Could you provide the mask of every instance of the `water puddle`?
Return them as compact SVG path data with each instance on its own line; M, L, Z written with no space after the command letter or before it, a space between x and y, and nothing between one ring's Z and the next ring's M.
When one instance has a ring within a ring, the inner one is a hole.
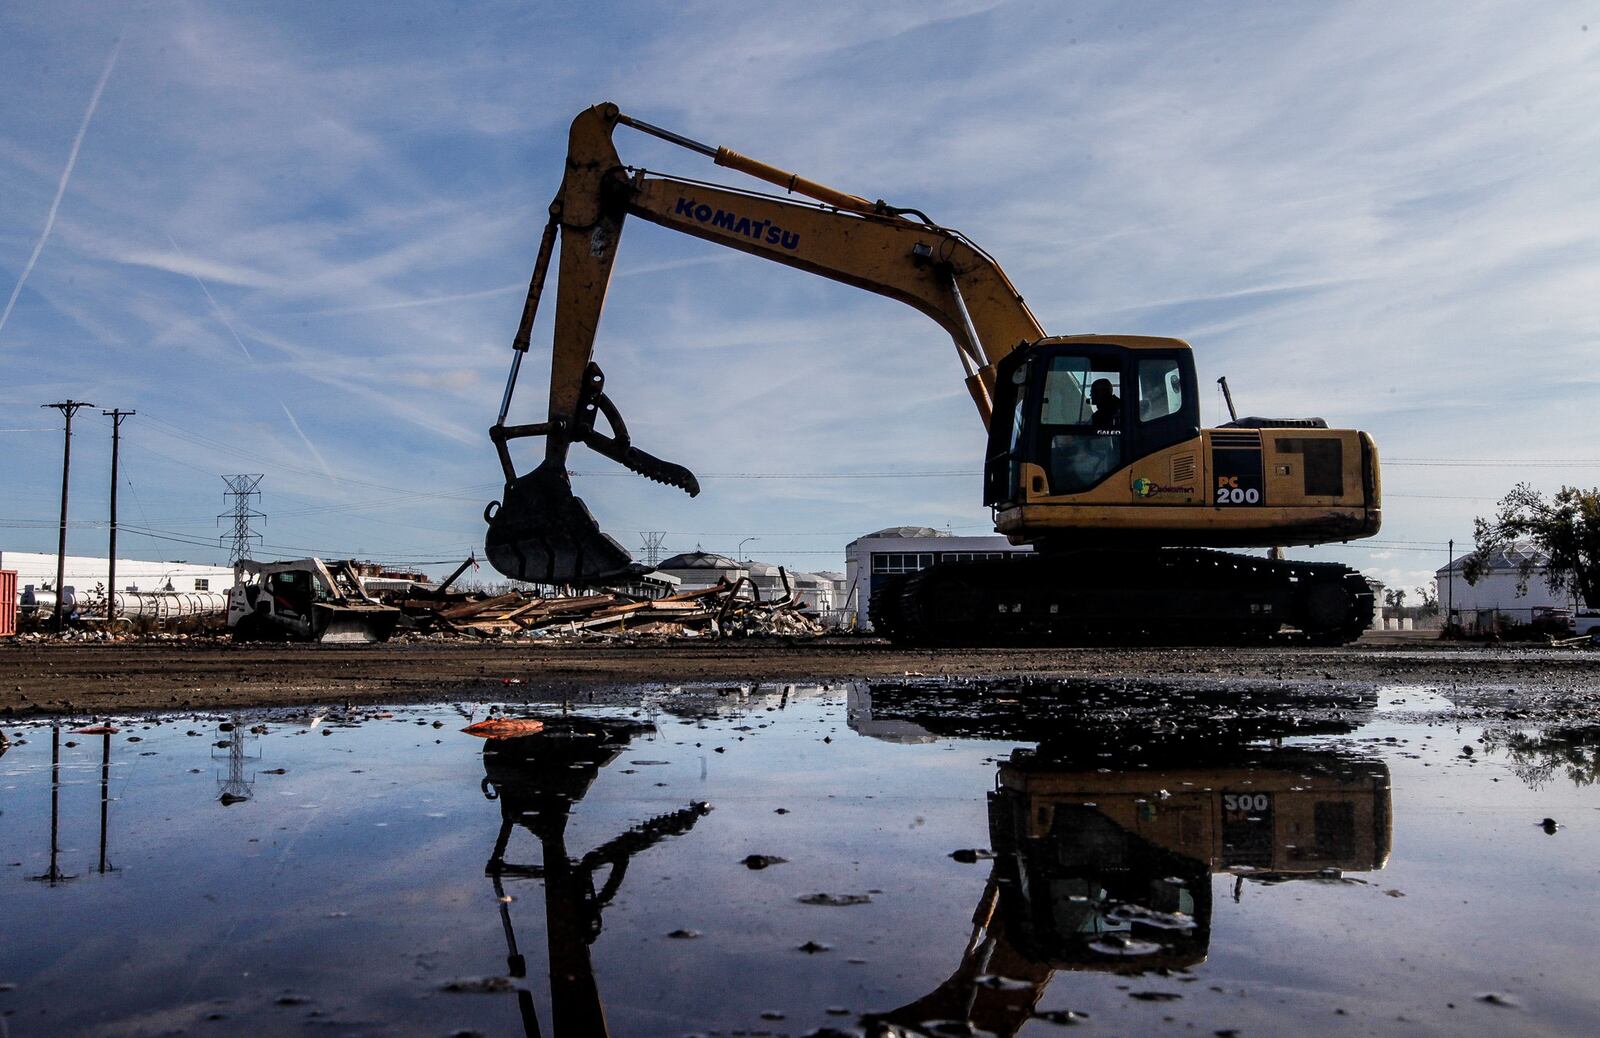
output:
M40 723L7 726L0 772L0 1035L402 1035L961 1034L1149 1033L1170 1027L1202 1033L1578 1034L1600 1031L1588 961L1598 913L1591 906L1600 848L1600 732L1582 726L1477 728L1438 721L1434 689L1012 681L950 684L911 681L873 685L650 689L628 708L535 711L474 705L118 720L114 734ZM489 716L538 717L542 731L484 740L460 730Z
M1379 714L1412 717L1446 713L1455 707L1454 701L1439 689L1425 686L1385 686L1378 689L1376 710Z

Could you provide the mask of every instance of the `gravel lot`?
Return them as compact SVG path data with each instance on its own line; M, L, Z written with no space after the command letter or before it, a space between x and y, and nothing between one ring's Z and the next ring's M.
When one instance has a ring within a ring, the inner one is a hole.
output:
M421 702L469 696L511 699L601 701L641 685L821 681L918 676L951 678L1037 676L1155 679L1173 677L1412 685L1480 689L1483 702L1499 702L1508 691L1579 713L1600 699L1600 651L1448 645L1430 641L1364 641L1339 649L1164 648L906 650L866 638L831 638L811 641L751 640L728 642L523 640L482 643L421 641L359 646L235 645L227 642L19 643L0 645L0 714L22 715L369 702Z

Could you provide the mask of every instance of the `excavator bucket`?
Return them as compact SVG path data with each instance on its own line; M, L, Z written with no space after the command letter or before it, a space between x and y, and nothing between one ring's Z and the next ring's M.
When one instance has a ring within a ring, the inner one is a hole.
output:
M500 506L488 516L486 553L495 570L514 579L545 584L568 584L590 587L623 582L643 571L620 544L602 531L584 503L573 494L565 467L548 461L507 485Z

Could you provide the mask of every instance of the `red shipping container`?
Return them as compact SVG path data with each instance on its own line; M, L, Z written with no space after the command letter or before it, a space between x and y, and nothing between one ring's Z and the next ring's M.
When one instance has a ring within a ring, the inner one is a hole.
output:
M17 571L0 570L0 637L16 635L17 602Z

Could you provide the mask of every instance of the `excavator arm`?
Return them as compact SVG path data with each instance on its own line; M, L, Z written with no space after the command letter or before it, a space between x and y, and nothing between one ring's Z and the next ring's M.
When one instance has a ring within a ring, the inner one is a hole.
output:
M627 215L901 301L932 317L952 338L966 373L966 383L986 428L991 417L996 363L1013 350L1046 334L996 262L957 232L938 226L917 212L849 195L723 148L713 148L624 115L611 103L581 112L571 126L565 177L551 208L514 346L513 362L497 422L490 432L507 482L502 501L485 511L490 526L486 548L493 566L510 577L546 583L591 585L622 581L638 571L625 549L601 532L587 509L572 493L565 463L571 443L581 442L639 474L696 495L699 486L690 470L634 448L620 413L604 392L604 376L593 360L593 345ZM722 165L817 200L813 203L658 175L623 165L611 139L621 123L704 155ZM549 267L559 240L560 253L547 420L526 426L505 424ZM546 436L545 461L530 473L517 475L508 441L528 436ZM595 429L601 415L610 433Z

